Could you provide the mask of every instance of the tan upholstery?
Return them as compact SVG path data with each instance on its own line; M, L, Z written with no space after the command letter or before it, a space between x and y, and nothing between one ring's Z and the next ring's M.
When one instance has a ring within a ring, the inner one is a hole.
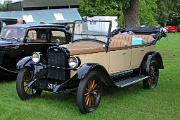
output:
M66 44L68 45L64 46L70 50L70 55L74 55L85 54L89 54L93 53L104 52L105 50L103 47L103 45L99 43L94 42L90 42L90 41L88 42L77 42L70 44Z
M132 43L132 37L140 37L144 38L145 45L146 44L150 43L154 40L153 37L150 35L114 35L116 36L112 37L112 40L109 47L109 50L115 50L127 48L132 46L131 41Z
M128 35L117 35L113 37L109 47L109 50L116 50L121 49L126 47L130 47L131 45L132 36Z

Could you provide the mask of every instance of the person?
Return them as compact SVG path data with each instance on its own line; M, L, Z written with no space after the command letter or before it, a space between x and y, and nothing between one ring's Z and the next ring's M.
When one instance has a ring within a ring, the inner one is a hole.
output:
M20 18L21 19L18 19L16 24L26 24L25 20L24 20Z

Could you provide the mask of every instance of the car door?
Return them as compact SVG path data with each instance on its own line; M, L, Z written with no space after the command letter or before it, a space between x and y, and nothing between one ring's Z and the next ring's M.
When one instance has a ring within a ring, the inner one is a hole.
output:
M131 47L130 43L131 45L131 39L125 37L120 35L115 36L117 37L112 38L112 40L109 47L110 54L110 58L109 71L111 73L121 72L124 71L129 70L131 59L131 50L130 45Z
M141 65L141 62L146 52L145 47L141 45L142 46L132 46L132 54L131 65L131 69L135 69L140 67L139 66Z

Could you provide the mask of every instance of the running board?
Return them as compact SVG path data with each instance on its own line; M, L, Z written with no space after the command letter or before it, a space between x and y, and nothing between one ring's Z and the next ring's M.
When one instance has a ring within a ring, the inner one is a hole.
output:
M145 76L141 75L142 76L138 76L134 77L124 80L116 82L115 84L117 87L121 87L122 88L130 85L144 80L149 78L149 76Z

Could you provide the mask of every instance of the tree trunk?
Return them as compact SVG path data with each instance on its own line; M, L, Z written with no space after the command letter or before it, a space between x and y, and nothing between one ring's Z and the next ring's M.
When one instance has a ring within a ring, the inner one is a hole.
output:
M123 9L124 18L125 22L125 27L136 27L140 26L139 17L139 0L131 0L130 3L130 7L129 7L125 9Z

